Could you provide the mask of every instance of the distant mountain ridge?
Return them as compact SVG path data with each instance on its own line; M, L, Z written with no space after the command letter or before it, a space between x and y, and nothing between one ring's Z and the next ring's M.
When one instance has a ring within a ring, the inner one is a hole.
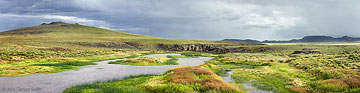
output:
M221 41L243 42L256 43L294 43L311 42L355 42L360 41L360 38L358 38L346 36L341 37L337 38L329 36L306 36L301 39L294 39L286 41L287 40L283 41L269 40L261 41L249 39L241 40L243 39L225 39Z

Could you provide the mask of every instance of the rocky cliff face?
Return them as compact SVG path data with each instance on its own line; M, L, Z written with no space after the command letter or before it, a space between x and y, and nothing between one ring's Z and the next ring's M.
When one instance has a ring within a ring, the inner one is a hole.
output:
M162 50L177 51L192 51L203 52L207 52L216 48L217 47L219 47L212 44L185 44L181 45L175 44L172 45L168 44L159 44L158 47L159 48Z
M158 44L158 48L161 50L174 51L190 51L203 52L218 53L222 54L221 53L235 52L240 53L260 52L274 51L272 50L274 49L266 47L254 48L241 47L235 48L223 48L225 47L221 45L205 44L186 44L180 45L176 44L170 45L172 44Z
M246 47L239 47L235 48L229 48L230 52L241 53L250 53L259 52L263 52L274 51L274 49L267 47L252 48Z
M318 51L314 51L314 49L309 48L305 48L300 51L295 51L291 54L319 54L322 52Z

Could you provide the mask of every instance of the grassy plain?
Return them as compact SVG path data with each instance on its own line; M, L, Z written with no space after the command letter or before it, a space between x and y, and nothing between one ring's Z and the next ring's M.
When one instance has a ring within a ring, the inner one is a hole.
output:
M179 57L171 56L166 56L168 57L162 56L158 56L156 57L145 57L131 58L124 60L117 61L111 62L109 62L109 64L113 64L130 65L145 66L160 65L177 65L178 63L176 62L180 56Z
M358 43L348 43L350 44L342 43L299 43L295 44L279 44L261 45L255 47L271 47L276 51L259 53L233 53L223 54L208 62L224 68L231 69L236 72L232 76L235 80L235 82L240 84L245 83L250 83L260 89L284 93L302 93L311 92L309 93L318 92L322 93L335 92L339 92L358 93L360 89L360 75L359 71L360 67L359 52L360 48ZM305 48L314 51L320 51L320 54L291 54L295 51L300 51Z
M179 67L174 69L168 70L165 74L161 75L143 75L127 78L123 80L117 80L106 82L97 82L90 84L81 85L72 87L65 90L64 93L97 93L112 92L141 93L153 93L157 92L166 93L194 93L198 92L215 93L219 92L226 93L244 93L245 91L241 85L230 83L224 82L222 78L212 71L220 68L216 66L211 64L205 64L198 66L189 66Z
M157 44L226 44L239 45L245 43L236 43L216 41L189 40L169 39L133 34L99 28L92 27L76 24L56 23L23 28L2 32L0 32L0 76L23 76L38 73L50 73L71 70L77 70L79 66L90 65L94 65L96 61L121 58L130 57L137 57L136 55L156 53L161 53L164 51L158 51Z
M236 84L240 85L245 83L249 83L258 88L258 89L272 91L279 93L310 93L317 92L315 93L341 92L358 93L360 89L360 74L359 70L360 66L360 57L359 52L360 48L357 44L345 45L338 45L328 44L316 45L312 43L303 43L300 45L286 44L282 45L278 44L274 45L241 46L244 47L269 47L274 49L274 51L251 53L238 53L216 54L197 52L184 52L181 54L188 56L199 56L216 57L206 63L215 65L217 69L212 71L220 76L225 73L223 69L230 69L235 72L231 75ZM322 53L314 54L291 54L295 51L300 51L305 48L314 51L319 51ZM145 88L145 91L155 90L159 88L156 87ZM180 82L183 79L173 79ZM163 91L170 91L171 87L166 90L160 90Z
M64 92L89 92L100 91L105 92L109 91L148 92L154 91L175 92L185 91L186 92L244 92L238 84L246 82L252 84L260 89L283 93L292 92L318 92L322 93L333 92L341 92L360 93L360 74L359 70L360 66L360 43L344 43L340 42L332 43L288 43L260 45L219 41L186 40L172 39L168 39L132 34L75 24L57 23L59 24L43 25L17 29L4 32L0 32L0 76L23 76L38 73L52 73L79 69L79 66L94 65L96 61L123 58L134 58L140 55L165 52L157 50L157 44L211 44L228 45L225 47L246 47L251 48L268 47L273 49L273 51L261 52L235 53L217 54L194 52L183 52L183 55L190 56L203 56L216 57L208 62L217 66L207 66L185 67L169 70L170 73L158 76L148 75L132 77L119 81L100 82L79 86L74 86ZM237 84L232 84L224 82L219 76L224 70L215 70L210 67L217 67L217 69L230 69L236 72L232 76ZM299 51L304 50L318 51L322 52L318 54L291 54L295 51ZM205 73L200 74L192 69L206 68ZM176 74L178 72L185 72L182 74ZM146 81L152 81L151 83Z

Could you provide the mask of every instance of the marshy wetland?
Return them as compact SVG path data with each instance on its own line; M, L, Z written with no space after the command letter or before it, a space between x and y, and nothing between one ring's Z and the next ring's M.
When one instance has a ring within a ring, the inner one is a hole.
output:
M36 74L28 76L20 77L0 77L0 83L1 81L0 87L8 88L17 87L24 87L22 88L35 87L43 89L37 92L47 93L52 92L58 93L72 86L86 83L90 83L96 81L100 82L105 81L116 79L122 79L129 76L139 75L146 74L151 74L155 75L164 73L167 69L172 69L179 66L195 66L199 65L204 64L204 61L210 60L212 57L198 57L196 58L181 58L177 61L178 65L174 65L152 66L135 66L129 65L109 64L107 63L121 60L125 60L127 59L122 59L110 60L95 62L95 65L91 65L82 67L78 70L67 71L58 73L42 74ZM154 54L152 55L147 55L147 57L157 57L162 56L162 57L170 55L180 55L178 54ZM15 92L20 92L18 91L12 91Z
M261 92L282 93L327 93L331 92L350 93L360 93L360 47L358 42L348 43L285 43L269 44L247 43L220 41L190 40L168 39L126 33L75 24L70 24L60 22L55 23L0 32L0 88L5 89L0 92L39 92L46 93L50 92L81 93L135 92L141 92L150 93L154 92L175 93L183 92L187 93L200 92L251 93Z

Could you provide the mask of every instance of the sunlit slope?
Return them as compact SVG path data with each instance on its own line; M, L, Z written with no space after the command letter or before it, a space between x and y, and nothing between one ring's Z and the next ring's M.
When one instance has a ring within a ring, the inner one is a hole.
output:
M59 22L48 24L44 24L37 26L23 28L2 32L0 32L0 43L2 47L11 46L15 46L19 48L34 47L54 47L58 46L70 48L79 47L77 46L86 47L94 47L98 48L98 46L102 47L103 46L108 46L105 44L110 44L108 48L122 48L120 47L115 47L113 46L120 45L123 43L127 43L134 44L140 48L145 49L149 49L153 48L157 44L195 44L199 43L204 44L223 44L236 45L247 44L245 43L238 43L219 41L188 40L170 39L140 35L127 33L111 30L93 27L85 26L77 24L70 24Z

